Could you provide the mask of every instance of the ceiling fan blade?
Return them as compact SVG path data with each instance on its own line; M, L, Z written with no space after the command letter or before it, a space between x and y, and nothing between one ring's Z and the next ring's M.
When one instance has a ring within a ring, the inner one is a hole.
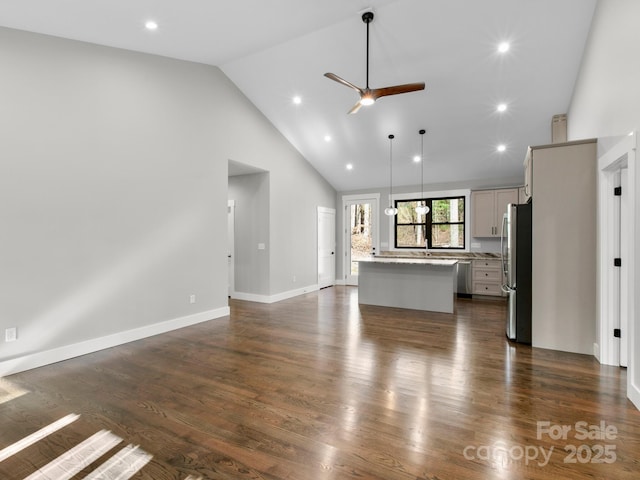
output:
M423 90L425 89L425 85L424 81L419 83L413 83L393 86L374 89L371 89L371 93L372 97L376 99L385 96L400 94Z
M359 100L349 111L348 114L353 114L357 113L362 106L362 105Z
M351 83L332 73L325 73L324 76L335 81L355 90L362 95L363 89Z

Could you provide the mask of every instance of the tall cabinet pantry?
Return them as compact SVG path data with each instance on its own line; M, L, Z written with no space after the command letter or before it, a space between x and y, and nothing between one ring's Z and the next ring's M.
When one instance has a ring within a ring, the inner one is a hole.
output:
M597 166L596 139L540 146L530 148L525 161L525 193L532 203L532 346L592 355L596 332L596 270Z

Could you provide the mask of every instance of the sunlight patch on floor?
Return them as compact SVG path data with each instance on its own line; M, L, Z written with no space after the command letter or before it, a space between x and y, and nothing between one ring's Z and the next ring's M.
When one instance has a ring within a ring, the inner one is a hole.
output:
M3 378L0 378L0 404L3 404L28 393L28 391L19 387L15 385L11 382Z
M25 480L67 480L71 478L111 449L121 442L121 438L106 430L101 430L32 474L25 478Z
M69 480L104 455L124 440L108 430L101 430L31 474L24 480ZM85 480L128 480L152 460L153 456L136 446L129 444L116 453L85 477ZM0 451L0 462L5 460L76 421L81 416L76 414L70 414L18 441ZM202 480L201 477L189 477L185 480Z
M77 420L80 416L76 414L70 414L66 416L9 446L0 451L0 462L21 451L31 445Z
M85 480L115 480L131 478L134 474L152 460L152 456L137 446L129 445L121 450L110 459L99 467L85 478Z

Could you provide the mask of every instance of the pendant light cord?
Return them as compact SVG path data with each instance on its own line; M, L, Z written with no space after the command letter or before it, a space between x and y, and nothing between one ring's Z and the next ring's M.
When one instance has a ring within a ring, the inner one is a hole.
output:
M426 130L422 129L418 132L421 136L421 159L420 157L421 165L421 201L424 201L424 135L426 132Z
M388 137L390 141L389 143L390 159L390 188L389 199L390 207L393 208L392 193L392 141L395 135L391 134Z
M421 155L420 159L421 165L421 196L420 200L416 203L415 210L417 215L425 215L429 213L430 207L426 205L426 201L424 197L424 165L425 161L424 156L424 135L426 132L426 130L422 129L418 131L421 136Z

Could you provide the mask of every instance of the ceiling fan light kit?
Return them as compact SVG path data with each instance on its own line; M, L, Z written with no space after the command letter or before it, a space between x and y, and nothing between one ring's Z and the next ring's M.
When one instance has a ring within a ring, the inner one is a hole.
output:
M425 89L425 82L398 85L373 89L369 87L369 24L374 20L374 13L371 11L365 11L362 15L362 20L366 25L366 87L362 88L355 85L330 72L324 74L326 77L344 85L358 92L360 96L359 101L349 110L348 114L353 114L357 113L361 106L365 106L372 105L380 97L408 93Z
M364 95L360 100L359 103L364 106L368 106L373 104L374 102L375 104L375 100L373 97Z

